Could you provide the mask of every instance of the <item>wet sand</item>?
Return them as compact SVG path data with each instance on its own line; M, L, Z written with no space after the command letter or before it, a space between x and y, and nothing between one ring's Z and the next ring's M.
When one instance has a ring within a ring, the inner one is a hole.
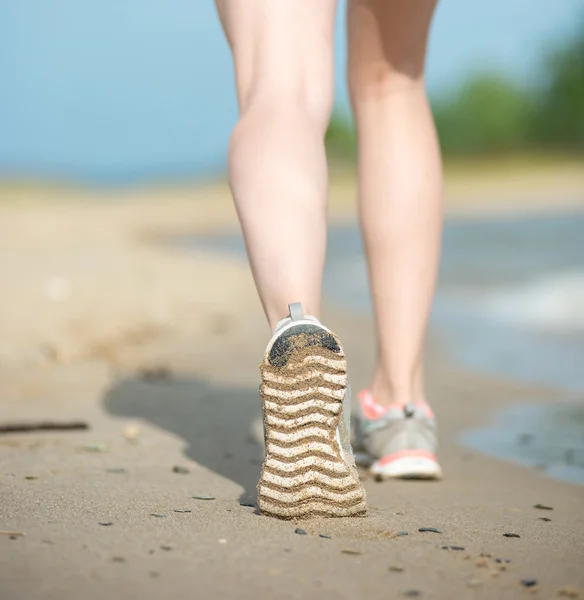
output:
M535 589L539 598L555 598L566 585L583 589L584 488L548 479L541 472L490 459L457 443L462 431L489 423L495 412L527 396L531 402L545 402L555 390L521 386L463 371L449 361L435 339L428 342L428 387L440 420L444 482L375 482L364 475L370 506L368 518L289 523L258 516L252 506L262 457L257 364L268 334L247 266L237 258L219 257L204 251L189 252L159 242L164 234L220 232L235 229L234 215L224 187L211 186L190 194L168 192L162 205L159 192L129 193L125 202L103 203L103 197L48 205L33 201L6 203L0 207L0 271L4 307L0 315L0 372L1 422L84 420L90 430L0 435L0 587L2 599L139 597L315 598L398 597L459 598L523 598ZM323 317L345 342L354 389L366 384L373 356L371 320L328 308ZM346 219L343 200L333 199L333 218ZM424 527L438 528L442 533L418 532ZM538 583L528 589L520 581L534 579Z

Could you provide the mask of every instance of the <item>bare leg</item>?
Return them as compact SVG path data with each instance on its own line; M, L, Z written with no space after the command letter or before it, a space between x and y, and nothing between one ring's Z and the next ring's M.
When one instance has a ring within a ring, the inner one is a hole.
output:
M324 145L324 137L332 107L333 85L333 44L335 0L216 0L221 20L233 53L240 110L240 119L232 135L229 151L229 180L243 231L256 285L271 327L287 314L289 302L302 301L305 313L318 316L326 241L327 166Z
M440 244L442 181L440 154L424 84L424 63L428 31L437 0L350 0L348 16L349 48L349 83L359 142L359 184L360 214L365 241L378 335L378 357L372 387L374 397L379 404L418 402L424 399L422 380L422 347L435 284Z

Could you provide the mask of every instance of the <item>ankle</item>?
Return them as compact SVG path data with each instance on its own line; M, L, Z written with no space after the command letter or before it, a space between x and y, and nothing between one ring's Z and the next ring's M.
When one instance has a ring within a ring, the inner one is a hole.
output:
M401 405L405 405L409 403L419 403L425 401L421 383L415 376L403 378L388 377L386 373L379 369L375 373L371 387L372 394L376 403L381 406L387 406L395 403Z

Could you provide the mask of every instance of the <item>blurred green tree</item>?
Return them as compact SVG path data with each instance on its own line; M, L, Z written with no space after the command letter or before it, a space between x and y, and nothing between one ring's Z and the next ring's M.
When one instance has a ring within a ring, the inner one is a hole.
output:
M545 61L546 69L549 74L546 84L536 101L534 117L535 133L540 146L571 151L584 152L584 14L582 14L575 36L562 47L551 52Z
M532 110L529 101L529 96L511 82L496 74L480 74L471 78L452 96L444 100L437 101L434 105L436 123L443 151L447 155L496 154L517 152L525 148L530 136L530 117Z
M442 148L445 156L481 156L538 152L584 152L584 13L574 35L563 42L562 46L551 51L544 60L544 73L541 86L525 89L495 73L484 73L473 76L458 89L432 103ZM334 113L325 141L329 155L333 160L353 160L357 152L355 133L351 121L339 113Z

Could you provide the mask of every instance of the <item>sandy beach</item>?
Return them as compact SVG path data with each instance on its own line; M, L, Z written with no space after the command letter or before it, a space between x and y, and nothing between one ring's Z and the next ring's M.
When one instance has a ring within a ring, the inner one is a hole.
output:
M458 444L461 432L490 422L497 411L524 398L543 403L558 393L555 389L523 385L463 370L430 335L427 352L428 387L440 423L441 459L446 475L443 482L376 482L363 473L371 510L366 518L291 523L261 517L253 507L262 454L258 365L268 334L248 267L241 258L172 245L165 238L186 234L197 236L234 231L238 228L225 183L106 191L12 185L0 188L0 278L3 284L0 317L0 426L39 422L84 422L86 430L0 434L0 597L4 600L130 598L338 598L536 598L584 597L584 487L547 478L543 472L492 459ZM553 210L583 205L584 176L573 169L567 173L540 173L513 186L506 177L475 185L467 174L448 181L446 209L449 216L550 209L549 194L557 194ZM325 305L323 318L345 343L354 389L366 384L374 354L371 319ZM355 217L354 192L342 181L331 186L331 223L347 222Z

